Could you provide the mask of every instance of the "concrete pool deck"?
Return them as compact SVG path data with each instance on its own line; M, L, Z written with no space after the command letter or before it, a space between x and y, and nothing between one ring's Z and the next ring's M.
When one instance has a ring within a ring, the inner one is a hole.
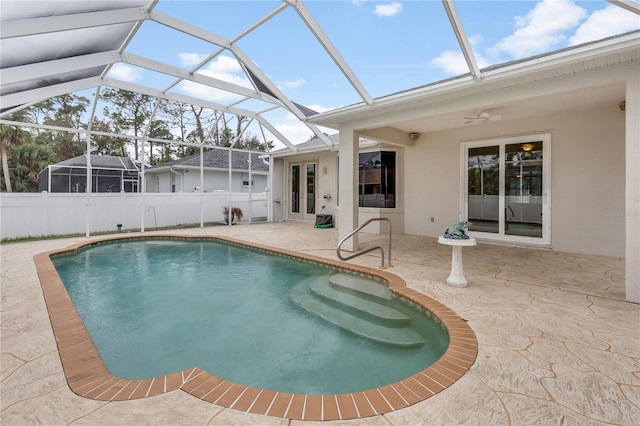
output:
M393 239L393 268L388 271L404 279L408 287L438 300L467 320L478 338L478 357L468 373L447 389L418 404L382 415L362 419L336 422L342 424L412 425L417 424L634 424L640 416L640 305L624 302L624 263L622 259L483 244L463 249L464 267L469 286L465 288L450 287L445 281L450 271L451 249L438 244L436 238L401 235ZM5 424L255 424L296 424L309 423L246 413L210 404L178 390L149 398L118 402L95 401L77 396L68 389L33 260L36 253L63 248L88 239L75 238L3 244L1 248L1 422ZM312 224L281 223L214 227L165 232L189 235L218 235L334 259L338 232L333 229L315 229ZM384 245L383 236L361 234L361 246L366 247L377 241ZM364 256L351 262L377 268L380 258Z

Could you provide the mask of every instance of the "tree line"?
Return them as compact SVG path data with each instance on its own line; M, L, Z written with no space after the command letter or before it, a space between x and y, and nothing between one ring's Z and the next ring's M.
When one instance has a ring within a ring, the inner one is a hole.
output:
M273 141L262 142L257 136L244 130L249 121L247 117L231 115L188 104L159 100L146 95L118 89L107 88L100 93L103 105L102 117L94 117L90 127L92 132L129 135L136 138L122 138L93 133L90 140L91 154L129 157L140 161L142 157L140 139L144 137L167 140L174 143L147 142L144 154L145 164L154 165L200 153L200 147L178 144L184 142L198 145L213 146L266 151L273 147ZM8 192L38 192L38 174L49 165L85 154L87 145L85 132L74 132L41 128L29 128L0 124L0 151L2 159L2 178L0 182L0 190ZM83 122L91 105L88 98L68 93L39 103L7 116L5 120L40 124L48 126L87 130L88 124Z

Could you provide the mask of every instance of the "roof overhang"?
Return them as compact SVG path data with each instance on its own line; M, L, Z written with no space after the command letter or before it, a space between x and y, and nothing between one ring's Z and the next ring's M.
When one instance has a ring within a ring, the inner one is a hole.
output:
M483 69L481 80L475 79L469 74L376 99L373 106L362 103L341 108L310 117L309 121L320 126L338 129L345 124L354 125L365 133L375 129L394 125L399 121L472 110L476 108L483 108L492 103L521 100L540 95L539 87L546 84L548 93L560 93L584 87L616 83L625 79L615 75L618 69L622 73L640 71L640 31L630 33L548 54ZM403 129L405 133L419 130Z

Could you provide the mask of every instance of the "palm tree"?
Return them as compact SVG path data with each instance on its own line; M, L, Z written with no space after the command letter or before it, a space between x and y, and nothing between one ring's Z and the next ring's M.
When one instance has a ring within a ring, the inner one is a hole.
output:
M28 141L18 147L13 149L13 155L10 164L10 173L12 173L12 181L13 191L18 192L38 192L39 178L39 173L49 165L58 162L57 157L51 146L33 141Z
M19 145L26 142L27 138L25 133L17 127L14 126L0 125L0 148L2 164L2 169L4 176L7 192L12 192L11 182L9 173L8 160L11 156L11 147Z

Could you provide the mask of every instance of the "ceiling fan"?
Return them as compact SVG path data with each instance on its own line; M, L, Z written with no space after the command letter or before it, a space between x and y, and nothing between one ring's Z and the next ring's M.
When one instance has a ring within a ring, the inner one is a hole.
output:
M485 124L491 121L496 121L502 119L503 115L502 113L495 114L491 114L486 111L482 111L476 115L478 116L472 117L464 117L465 119L470 121L465 122L465 124L476 123Z

